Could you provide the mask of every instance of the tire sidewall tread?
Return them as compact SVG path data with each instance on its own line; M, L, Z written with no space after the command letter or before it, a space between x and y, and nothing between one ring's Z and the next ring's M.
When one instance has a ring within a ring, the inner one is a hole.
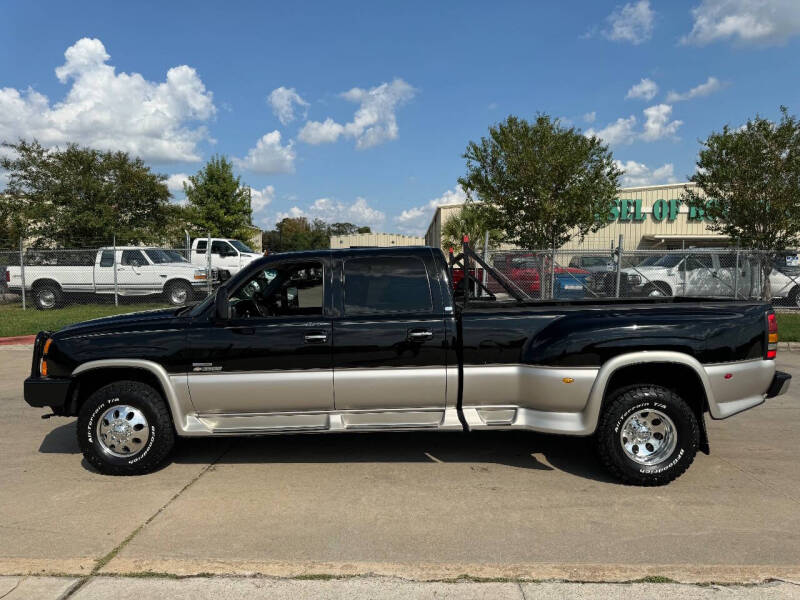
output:
M599 454L602 462L612 475L628 484L647 486L665 485L683 474L693 462L699 446L700 431L696 416L687 403L673 391L658 385L636 384L614 391L601 416L597 430L597 441ZM656 465L641 465L626 456L619 439L620 429L627 418L634 412L644 411L650 409L655 409L668 415L675 425L677 437L676 447L668 458Z
M95 391L83 404L79 412L77 435L80 448L88 462L102 473L112 475L136 475L151 472L163 463L173 448L175 441L175 432L167 406L160 394L149 385L136 381L119 381L104 386ZM97 420L101 418L107 409L116 404L126 404L134 406L145 414L150 428L150 438L145 449L134 455L126 457L115 457L104 452L96 438Z

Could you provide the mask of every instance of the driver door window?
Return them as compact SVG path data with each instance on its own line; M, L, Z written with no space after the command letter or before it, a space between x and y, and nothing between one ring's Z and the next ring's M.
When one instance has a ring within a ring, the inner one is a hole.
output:
M284 316L321 316L323 311L323 269L321 263L296 263L274 266L259 271L231 296L231 314L233 318L258 318Z

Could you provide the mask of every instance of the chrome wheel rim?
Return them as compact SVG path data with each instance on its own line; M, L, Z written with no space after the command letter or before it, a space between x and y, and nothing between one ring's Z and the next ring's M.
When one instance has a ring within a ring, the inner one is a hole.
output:
M627 417L622 426L620 433L620 443L627 457L640 465L651 466L660 464L671 456L677 445L677 430L672 420L664 413L658 410L648 409L635 412Z
M150 437L150 431L146 417L138 408L127 405L114 405L107 410L97 424L97 438L104 451L115 457L130 457L145 448Z
M171 300L173 304L183 304L186 302L188 295L187 290L181 287L177 287L172 289L171 294Z
M648 295L651 297L655 297L656 296L660 297L665 296L664 292L661 289L657 288L653 288Z
M39 292L38 295L39 304L44 308L52 308L55 304L55 293L51 290L47 289Z

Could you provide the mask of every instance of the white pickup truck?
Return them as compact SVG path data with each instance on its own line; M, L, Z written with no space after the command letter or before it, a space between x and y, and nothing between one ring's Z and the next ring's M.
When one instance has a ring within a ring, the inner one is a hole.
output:
M98 250L29 250L25 257L24 280L25 292L30 294L37 309L44 310L53 309L63 304L66 295L114 295L115 289L120 297L163 295L171 305L182 305L193 299L196 291L206 290L208 283L207 270L178 259L161 248L125 246L116 248L116 261L113 248L102 248ZM6 282L10 292L19 292L22 287L22 271L19 265L8 265L6 272Z
M239 240L224 238L210 238L211 247L211 267L226 271L232 276L237 273L248 264L261 256ZM193 240L191 251L191 262L195 265L201 267L208 267L207 247L209 242L209 238L197 238Z
M757 262L745 254L740 254L738 258L735 251L728 249L710 249L703 251L692 250L685 253L672 253L646 261L635 267L623 269L623 273L640 276L642 282L641 287L634 295L662 296L682 296L751 297L760 286L760 268ZM794 306L800 306L800 276L791 276L773 268L770 274L770 285L774 301L787 302Z

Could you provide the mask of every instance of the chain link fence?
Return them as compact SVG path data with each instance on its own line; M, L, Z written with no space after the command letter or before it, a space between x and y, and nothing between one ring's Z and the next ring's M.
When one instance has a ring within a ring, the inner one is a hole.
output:
M158 308L183 306L203 299L231 275L231 270L221 268L218 264L221 258L204 251L209 246L215 249L210 238L200 238L197 248L193 252L190 238L159 245L121 244L113 235L106 239L67 241L56 244L27 243L23 240L0 239L0 336L28 334L46 328L56 328L70 323L108 315Z
M112 235L106 239L67 241L56 244L27 243L23 240L0 239L0 336L27 334L101 316L148 309L181 306L202 300L239 268L226 266L237 262L235 249L218 250L225 242L200 237L195 244L188 238L159 245L122 244ZM570 248L539 250L495 250L487 252L486 261L504 276L506 282L531 299L591 299L666 296L720 297L743 300L767 298L780 310L800 310L800 261L797 249L770 255L743 249L684 248L679 250L627 249L619 244L602 249ZM488 290L501 296L507 290L484 274L480 276Z
M582 248L547 250L509 250L487 251L487 262L531 299L630 298L660 296L713 297L745 300L766 298L778 308L800 310L800 268L797 251L784 251L776 256L751 250L737 249L689 248L677 250L629 249L618 247L602 250L589 250ZM486 284L490 292L503 293L503 289L489 280Z

